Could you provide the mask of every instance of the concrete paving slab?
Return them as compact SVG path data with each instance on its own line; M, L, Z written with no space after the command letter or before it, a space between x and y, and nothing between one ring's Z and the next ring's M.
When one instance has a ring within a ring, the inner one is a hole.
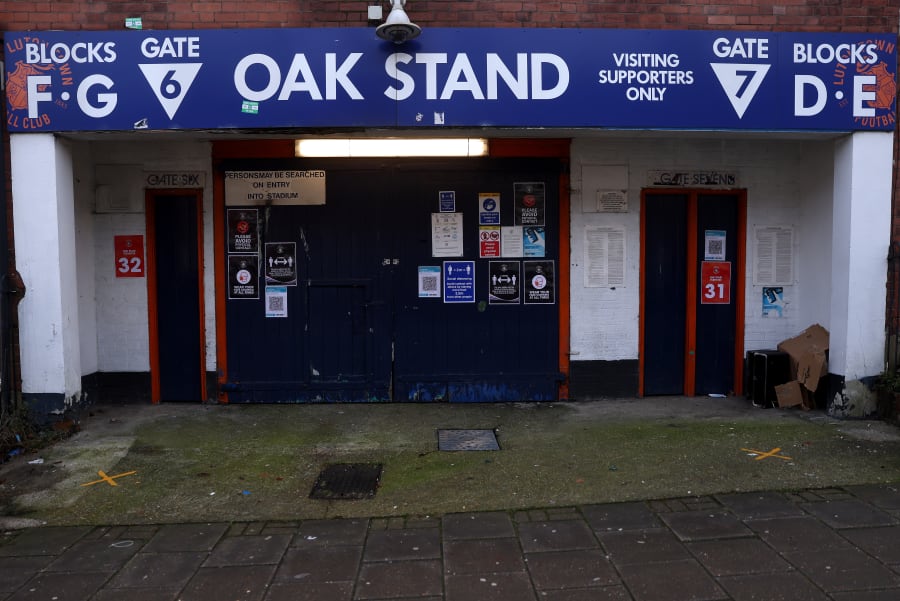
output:
M612 586L608 587L583 589L570 589L551 591L542 591L541 596L541 601L631 601L633 599L624 586Z
M846 528L884 526L896 524L900 521L888 513L858 499L846 499L817 503L802 504L801 508L818 517L827 524L835 529Z
M734 601L828 601L829 597L801 574L794 572L767 574L765 579L755 576L746 575L729 577L720 579L719 583L726 591Z
M748 527L756 532L758 536L777 551L781 553L800 552L815 553L824 548L841 548L847 545L847 541L834 531L811 516L790 517L759 520L747 523Z
M398 561L420 559L436 559L441 557L441 550L440 533L437 528L397 530L383 530L370 532L366 543L363 557L363 561Z
M177 524L163 526L147 544L144 550L149 553L180 552L202 552L211 550L227 530L227 525L219 523L213 524Z
M626 586L631 592L636 601L711 601L728 599L727 595L702 567L693 559L642 564L629 564L621 567L620 572Z
M200 568L187 584L179 596L180 601L213 601L226 599L230 601L262 601L267 591L267 585L270 580L275 569L274 565L253 565L249 566L230 566L226 568Z
M663 514L662 519L681 541L692 541L710 539L729 538L745 536L751 536L752 532L731 513L720 511L689 511Z
M511 572L486 575L467 574L463 575L451 575L446 577L445 601L536 601L537 597L527 573L523 572Z
M278 564L283 556L292 538L291 534L272 534L266 535L238 536L226 537L217 544L203 564L203 567L219 567L249 565L255 565Z
M54 560L53 556L24 556L20 557L0 557L0 594L5 593L10 593L16 590L20 587L27 581L45 568L50 562Z
M556 589L604 586L618 584L619 579L615 569L602 550L583 549L571 551L559 551L543 553L530 553L524 557L535 588L539 591Z
M82 540L73 544L48 566L44 569L49 572L107 572L111 574L119 569L133 557L143 547L143 541L137 541L128 539L111 541L102 539L100 540Z
M444 516L442 521L444 537L449 540L485 538L501 538L515 536L513 524L508 514L504 512L489 512L485 513L451 514Z
M624 565L678 560L692 558L686 547L669 529L658 528L649 530L631 531L618 531L598 533L599 538L612 561L617 565Z
M786 559L805 574L814 583L827 592L848 591L858 591L900 587L900 575L856 548L844 546L845 547L828 547L812 552L794 552L783 554Z
M803 510L781 493L764 491L724 494L716 495L716 499L742 520L762 519L803 515Z
M519 543L515 538L490 538L482 539L448 540L444 544L443 555L446 574L451 575L478 574L487 574L503 572L524 572L526 568Z
M306 582L330 582L353 581L357 575L362 555L362 547L352 546L319 546L321 547L291 548L285 553L274 579L278 582L286 582L302 580Z
M102 586L109 576L107 573L86 573L57 572L53 573L41 573L31 579L15 593L7 598L12 601L19 601L45 599L63 601L87 601Z
M650 510L645 502L631 502L629 503L615 503L591 505L585 506L582 511L590 526L596 531L643 529L657 528L662 525L655 513Z
M841 531L842 536L856 546L885 564L891 565L900 564L900 526L889 526L887 527L863 528Z
M588 526L582 521L567 520L567 521L533 522L519 525L519 536L522 547L526 553L594 548L599 547L599 543Z
M717 577L754 575L793 570L792 566L770 547L758 539L744 538L696 542L687 544L686 548L711 574Z
M191 553L170 552L166 553L140 553L134 556L111 580L108 587L115 589L148 588L156 588L162 590L180 590L190 579L206 557L206 553ZM127 596L127 591L122 591L122 597Z
M351 601L353 592L354 582L338 582L316 583L299 581L295 582L275 583L269 586L265 601Z
M403 561L383 563L365 563L360 571L357 585L354 595L355 599L377 600L429 596L439 596L443 593L442 572L441 562L437 560L424 560L422 561Z

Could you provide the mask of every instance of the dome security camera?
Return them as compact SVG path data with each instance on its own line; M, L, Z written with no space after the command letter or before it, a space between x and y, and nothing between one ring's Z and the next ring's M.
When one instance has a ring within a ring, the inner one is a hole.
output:
M376 35L380 38L399 44L416 37L421 33L421 28L417 25L411 22L403 8L407 0L391 0L392 7L389 15L384 23L376 28Z

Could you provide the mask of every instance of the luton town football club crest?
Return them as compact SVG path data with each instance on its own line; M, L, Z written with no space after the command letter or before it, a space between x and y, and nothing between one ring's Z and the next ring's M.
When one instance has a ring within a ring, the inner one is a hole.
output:
M897 85L896 80L896 66L881 60L860 62L840 62L835 65L833 77L834 97L841 108L849 108L855 93L864 95L864 99L859 106L853 107L853 117L856 124L862 128L883 129L894 124L896 119L894 108L896 100ZM868 41L861 44L865 46L874 45L880 52L891 53L895 50L894 44L877 41Z

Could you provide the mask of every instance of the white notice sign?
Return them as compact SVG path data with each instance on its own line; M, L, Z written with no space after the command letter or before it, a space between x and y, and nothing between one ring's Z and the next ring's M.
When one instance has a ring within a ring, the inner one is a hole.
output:
M322 170L269 170L267 171L225 171L225 205L245 206L250 205L325 205L326 172Z
M754 230L754 245L753 281L754 285L761 285L772 286L793 284L793 239L794 229L790 226L757 226Z
M620 226L586 226L585 231L584 260L584 287L616 287L624 285L625 260L625 228Z
M463 213L432 213L432 257L458 257L463 256Z

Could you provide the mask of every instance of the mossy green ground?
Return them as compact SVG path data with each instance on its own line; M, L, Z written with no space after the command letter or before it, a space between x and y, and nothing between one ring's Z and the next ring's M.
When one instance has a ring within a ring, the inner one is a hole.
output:
M880 422L834 422L821 415L754 409L738 398L714 402L709 401L659 406L642 400L615 403L464 405L159 406L110 408L85 420L84 432L43 452L44 465L29 465L25 456L17 466L4 466L8 481L0 486L0 512L59 524L119 524L161 522L285 520L345 516L438 515L450 512L561 506L641 499L669 498L753 490L795 490L864 483L900 482L900 439L894 427ZM385 465L381 484L374 499L358 501L324 501L307 498L320 470L329 463L373 462ZM501 451L438 452L437 429L496 429ZM81 485L97 479L99 469L110 476L135 471L108 484ZM759 460L744 448L765 452L779 447L778 455ZM14 495L16 478L44 479L44 486L34 487L21 480Z

